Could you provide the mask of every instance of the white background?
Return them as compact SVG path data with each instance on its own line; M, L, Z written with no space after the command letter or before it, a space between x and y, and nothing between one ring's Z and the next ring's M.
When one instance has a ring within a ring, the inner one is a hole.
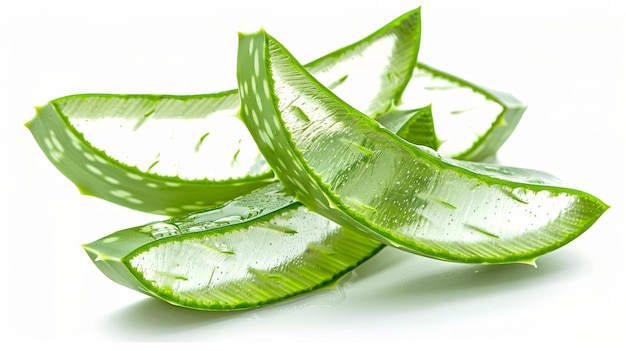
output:
M502 349L589 346L601 351L624 347L625 269L624 113L626 52L625 13L617 1L359 1L319 0L303 2L249 1L210 2L206 1L1 1L0 6L0 157L1 253L1 341L15 350L35 342L80 342L90 349L100 349L105 341L186 341L215 342L232 349L241 343L299 348L320 344L328 346L439 348L480 346L484 349ZM199 312L173 307L111 282L92 265L80 245L122 228L142 224L155 218L82 195L46 159L23 124L34 115L34 106L65 95L88 92L193 94L234 88L237 32L256 30L262 25L304 63L361 38L400 15L422 4L423 28L420 60L489 87L512 92L529 106L519 126L498 156L502 163L545 170L555 174L573 186L592 193L612 206L590 230L568 245L539 259L537 269L527 265L483 266L443 263L388 249L359 268L340 287L267 308L235 313Z

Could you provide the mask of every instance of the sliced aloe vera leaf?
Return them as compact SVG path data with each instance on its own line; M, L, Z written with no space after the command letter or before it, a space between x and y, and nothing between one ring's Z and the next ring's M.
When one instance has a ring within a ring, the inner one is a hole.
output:
M192 96L132 95L115 95L95 94L70 96L53 100L38 110L36 116L27 125L41 148L54 165L83 192L137 210L161 214L179 215L221 203L273 181L273 174L255 145L246 128L239 119L239 98L236 89L220 93ZM307 69L353 105L374 116L387 111L397 101L411 76L419 48L420 30L420 10L416 9L401 16L367 37L308 64ZM264 92L253 90L245 93L254 94Z
M355 267L374 255L383 247L381 243L345 229L303 206L285 193L280 183L273 183L216 208L116 232L84 246L86 251L96 266L107 276L118 283L175 305L204 310L234 310L251 308L281 301L334 283Z
M573 240L591 226L607 208L606 204L590 194L563 186L544 173L507 167L458 162L444 157L430 149L406 142L336 97L300 66L295 58L274 38L261 31L240 37L238 76L240 87L253 85L268 86L268 92L260 96L253 96L240 89L242 104L248 107L242 117L260 149L280 180L309 208L345 227L375 237L387 244L422 255L448 261L480 263L528 262ZM263 62L255 66L250 62Z
M151 96L77 95L54 100L40 109L28 126L43 151L57 168L78 187L83 194L95 196L130 208L153 213L173 215L202 209L224 202L272 181L272 174L264 159L260 156L254 143L236 115L239 107L239 101L234 91L222 94L199 96ZM218 136L228 132L232 139L223 139ZM143 126L135 129L130 124L142 122Z
M403 94L401 103L397 109L411 109L427 105L432 105L435 129L441 141L438 152L444 156L472 161L484 161L492 158L514 130L526 109L526 105L510 94L483 87L423 63L417 62L413 75Z
M435 131L431 106L427 105L425 107L413 110L398 110L392 111L383 115L377 119L379 123L403 139L417 145L422 145L437 150L441 143Z

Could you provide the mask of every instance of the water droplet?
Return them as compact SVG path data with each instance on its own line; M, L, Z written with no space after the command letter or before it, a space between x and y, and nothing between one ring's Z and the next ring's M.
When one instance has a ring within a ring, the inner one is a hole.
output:
M526 182L536 184L544 184L545 182L544 180L535 176L528 176L524 178Z
M138 230L143 233L147 233L151 235L156 239L167 237L180 234L179 228L175 225L163 222L154 222L143 227Z
M248 208L241 217L243 219L249 219L253 217L258 215L263 212L263 209L251 206L248 207Z
M485 165L484 168L489 171L496 173L507 175L512 175L513 173L508 168L504 167L495 166L489 165Z
M215 219L213 222L217 224L230 224L239 223L243 221L243 219L241 215L229 215L231 216L226 216L221 218Z

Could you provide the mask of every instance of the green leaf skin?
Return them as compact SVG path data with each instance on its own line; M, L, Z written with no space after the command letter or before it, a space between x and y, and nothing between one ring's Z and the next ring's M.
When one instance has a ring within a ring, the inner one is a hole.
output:
M421 108L413 110L396 110L385 114L377 119L380 124L385 127L398 136L407 141L417 145L422 145L437 150L442 143L436 135L435 126L433 120L432 110L430 105Z
M216 205L274 181L274 176L239 118L239 98L236 89L220 93L191 96L90 94L69 96L53 100L38 110L35 118L26 124L40 147L53 164L85 194L95 196L117 204L141 211L175 216ZM398 101L411 76L419 48L421 23L419 7L401 16L362 40L331 53L307 65L308 70L354 106L371 116L377 116L387 111ZM257 91L245 92L252 95Z
M238 59L238 77L243 119L263 154L281 182L308 208L349 229L374 237L389 245L418 254L442 260L471 263L495 263L532 262L538 257L562 246L579 236L595 222L608 207L602 201L584 192L564 187L551 176L536 171L455 161L442 156L431 149L406 142L338 98L310 75L284 47L273 38L262 32L240 36ZM245 94L255 86L266 94L256 95Z
M350 231L307 209L285 193L280 183L273 183L244 196L212 209L116 232L84 246L95 265L107 276L118 283L169 303L193 309L218 311L248 309L278 302L335 283L348 272L377 253L384 246L379 242Z

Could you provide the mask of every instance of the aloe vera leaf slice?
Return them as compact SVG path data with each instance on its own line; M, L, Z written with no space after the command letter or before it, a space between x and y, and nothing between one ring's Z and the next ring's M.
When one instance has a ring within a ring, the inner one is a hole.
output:
M240 89L242 104L249 106L242 117L260 149L280 180L309 208L345 227L374 237L389 245L418 254L442 260L472 263L495 263L528 262L575 239L593 224L607 208L606 204L590 194L563 186L542 172L504 167L457 162L442 156L431 149L408 143L340 100L303 69L292 55L275 39L262 31L240 36L238 63L238 79L241 88L255 84L268 87L268 93L257 98ZM253 61L263 62L259 66L251 65Z
M28 126L40 147L57 169L75 184L83 194L90 195L137 210L166 215L180 214L202 209L221 203L271 182L273 175L246 130L235 116L240 105L235 91L217 95L191 96L151 96L77 95L54 100L40 109ZM152 120L139 129L133 130L128 124L148 117ZM224 140L208 134L224 132L226 127L233 139ZM160 174L159 165L181 172ZM211 179L201 179L201 175L212 175ZM219 143L222 148L225 152L216 152ZM84 134L85 128L90 129L89 136Z
M413 110L396 110L385 114L378 118L377 121L395 134L407 141L417 145L422 145L437 150L441 143L436 134L431 107L432 106L428 105L425 107Z
M472 161L485 161L491 159L511 134L517 125L527 106L511 94L483 87L421 62L417 62L413 75L407 87L403 92L402 100L397 109L408 109L428 105L432 106L435 129L441 141L441 145L437 152L447 157Z
M284 192L282 185L276 182L215 208L116 232L84 246L86 251L96 266L107 276L118 283L175 305L202 310L236 310L257 307L277 302L333 284L351 270L377 253L384 246L379 242L350 231L307 209Z
M92 195L136 210L169 215L179 215L221 203L273 181L273 175L238 116L240 106L237 90L219 93L189 96L84 94L55 99L38 110L36 116L27 125L40 147L53 164L85 194ZM371 115L381 114L393 105L410 79L419 48L420 28L420 12L419 7L400 16L364 39L333 52L307 65L307 69L351 103Z

